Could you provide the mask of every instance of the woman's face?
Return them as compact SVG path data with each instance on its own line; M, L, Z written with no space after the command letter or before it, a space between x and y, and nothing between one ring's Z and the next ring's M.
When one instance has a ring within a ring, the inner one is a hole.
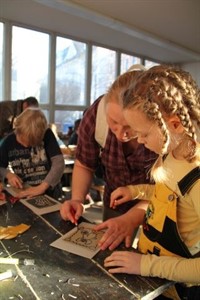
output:
M138 143L144 144L145 147L153 151L158 154L160 154L163 146L163 137L160 129L155 122L149 120L143 112L137 109L126 109L123 111L124 117L127 123L131 128L134 133L135 138L137 138Z
M129 141L132 135L130 126L127 123L123 115L123 113L122 109L120 105L114 102L110 102L106 104L106 116L108 125L110 129L119 141L124 142L125 142Z

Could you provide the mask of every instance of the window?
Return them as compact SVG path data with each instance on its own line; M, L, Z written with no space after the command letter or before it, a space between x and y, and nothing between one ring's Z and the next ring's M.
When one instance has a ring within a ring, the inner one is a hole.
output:
M57 126L59 132L61 132L64 134L66 134L68 131L69 127L73 127L74 125L75 120L80 119L81 119L83 115L82 111L64 111L56 110L55 113L55 122Z
M159 65L158 63L148 60L145 60L145 67L148 69L154 66Z
M35 96L40 103L48 103L48 77L49 69L48 71L49 53L49 35L44 33L39 32L14 26L12 33L12 94L12 99L23 99L29 96Z
M85 105L85 98L86 76L86 44L65 38L57 37L56 44L56 97L56 104L71 105Z
M0 100L3 100L3 32L4 26L3 28L3 23L0 22Z
M105 93L114 80L116 76L116 52L105 48L94 46L92 48L92 75L91 96L91 103L101 95Z
M100 96L105 93L118 75L124 73L134 64L142 64L143 59L127 53L123 53L117 49L109 49L105 47L101 47L88 42L79 41L70 37L61 35L51 31L43 32L37 28L36 30L20 26L9 21L0 21L0 101L10 99L16 100L32 96L37 98L43 111L49 123L56 123L60 131L66 134L69 127L73 126L75 120L82 118L83 111ZM149 67L157 63L145 59L145 66Z
M122 74L128 70L132 65L137 64L141 64L141 59L137 57L122 53L121 56L121 60L120 73Z

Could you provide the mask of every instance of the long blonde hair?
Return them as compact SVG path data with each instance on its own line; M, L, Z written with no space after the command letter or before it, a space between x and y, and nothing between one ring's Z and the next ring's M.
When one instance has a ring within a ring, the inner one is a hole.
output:
M165 117L175 115L179 117L181 123L185 130L185 139L181 142L179 146L184 153L184 158L189 162L200 159L199 153L198 136L200 128L200 91L196 83L188 72L186 72L177 67L168 65L158 65L160 66L155 66L144 72L138 77L130 89L126 90L123 96L123 108L126 109L136 108L136 107L144 112L149 120L156 122L160 128L163 135L163 147L161 155L155 164L152 170L153 177L158 180L155 170L162 166L162 156L167 153L168 146L170 139L170 135L165 122Z

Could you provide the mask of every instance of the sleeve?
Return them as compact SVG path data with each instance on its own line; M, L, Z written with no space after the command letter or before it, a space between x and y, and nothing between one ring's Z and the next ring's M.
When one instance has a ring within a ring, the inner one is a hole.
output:
M50 128L49 127L46 131L44 138L44 145L46 153L49 159L50 159L55 156L58 155L62 154L58 143L55 136Z
M153 255L147 254L149 255L142 255L141 266L141 276L148 276L164 278L170 280L186 283L199 284L200 272L200 258L193 258L189 259L180 257L171 257L163 256L161 257Z
M51 129L47 129L44 139L44 145L46 153L50 161L51 165L50 169L47 175L44 180L46 182L51 186L54 187L60 180L63 174L64 170L64 158L61 151L57 141Z
M51 167L49 172L45 178L44 181L48 183L50 186L54 188L60 181L64 171L64 162L63 155L58 155L51 158Z
M141 266L141 276L148 276L164 278L175 281L194 284L200 284L200 257L188 259L189 258L166 256L158 256L147 254L149 255L142 255ZM188 198L191 201L193 208L197 214L197 221L200 220L200 181L199 179L188 193ZM200 245L200 240L197 244L190 248L190 250L196 246ZM197 225L197 230L195 231L198 237L198 232L199 225ZM197 251L200 251L198 248Z
M3 182L5 180L6 176L7 173L9 172L7 168L8 166L8 151L7 146L8 142L7 141L11 138L7 137L5 137L0 147L0 178Z
M8 137L4 138L4 139L0 147L0 168L7 168L8 166L8 154L7 143Z
M154 188L156 186L149 184L140 184L138 185L129 185L127 186L130 192L131 192L132 198L133 200L137 199L146 200L151 200L151 198L153 194Z
M89 107L85 114L79 126L79 130L78 141L76 152L76 159L77 159L84 165L89 168L95 170L98 165L99 156L100 152L100 147L95 138L96 115L99 101L98 100L93 103L93 105Z
M6 179L6 174L7 176L8 170L5 168L0 168L0 180L3 181Z
M196 212L199 218L200 221L200 179L199 179L192 188L189 192L189 196Z

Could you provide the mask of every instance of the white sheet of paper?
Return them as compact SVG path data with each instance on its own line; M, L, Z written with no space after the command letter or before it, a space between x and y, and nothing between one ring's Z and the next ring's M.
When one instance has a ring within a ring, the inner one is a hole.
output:
M104 233L104 231L98 231L98 232L93 230L94 224L86 223L87 222L82 222L76 227L49 245L77 255L85 257L90 259L99 252L98 242L99 242Z
M60 210L61 204L59 202L52 198L47 195L41 195L28 199L22 199L19 201L29 208L35 213L38 215L42 215L48 213Z

